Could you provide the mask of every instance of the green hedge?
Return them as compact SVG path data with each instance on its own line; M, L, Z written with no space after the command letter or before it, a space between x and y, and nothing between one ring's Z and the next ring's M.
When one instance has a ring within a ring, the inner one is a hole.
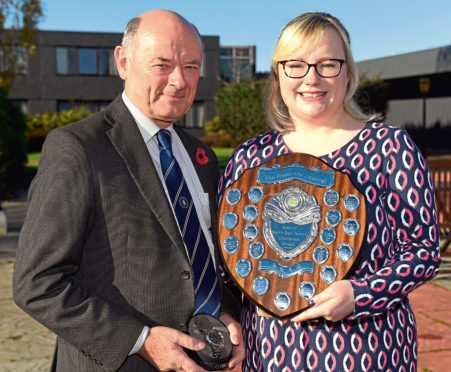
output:
M48 111L43 114L37 114L27 121L27 126L28 130L26 134L27 146L27 152L38 152L41 150L43 142L46 136L51 130L83 119L91 115L93 113L82 106L79 106L66 111L56 112L55 113Z

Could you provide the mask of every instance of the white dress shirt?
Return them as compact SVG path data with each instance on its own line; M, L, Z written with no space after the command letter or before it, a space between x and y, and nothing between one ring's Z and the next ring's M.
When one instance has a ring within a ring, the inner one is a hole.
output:
M172 151L175 158L179 164L192 198L199 219L200 225L207 241L214 264L214 247L210 231L211 227L211 220L209 204L209 196L204 191L193 164L184 146L172 125L166 128L171 134L172 142ZM124 91L122 94L122 98L126 106L131 113L137 124L150 155L164 189L170 205L171 201L166 187L161 167L157 136L156 135L161 128L145 116L129 99ZM139 351L146 339L149 328L145 326L137 342L131 351L129 356ZM175 212L173 211L176 220Z

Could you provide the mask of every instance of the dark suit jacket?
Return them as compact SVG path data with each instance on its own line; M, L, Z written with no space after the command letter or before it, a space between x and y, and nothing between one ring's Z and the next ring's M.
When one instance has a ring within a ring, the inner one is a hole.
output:
M193 275L174 216L143 139L133 118L119 96L106 110L77 123L52 131L45 140L38 172L30 187L28 211L20 237L13 282L15 302L26 312L58 335L53 369L59 371L99 371L103 370L138 371L154 371L139 355L127 356L145 326L163 325L184 331L194 309ZM204 189L209 195L214 241L217 242L215 202L218 173L217 159L211 150L186 132L176 129L192 160ZM237 302L227 288L223 288L222 310L237 313ZM201 166L195 159L196 149L204 148L210 162Z

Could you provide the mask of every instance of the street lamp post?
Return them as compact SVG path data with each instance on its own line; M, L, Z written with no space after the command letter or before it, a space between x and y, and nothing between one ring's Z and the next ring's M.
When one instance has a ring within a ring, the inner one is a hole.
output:
M419 79L419 87L421 94L422 92L423 110L423 121L422 125L423 125L421 146L421 150L424 157L425 159L427 155L426 127L426 97L428 92L429 92L431 84L430 78L426 77L423 77Z

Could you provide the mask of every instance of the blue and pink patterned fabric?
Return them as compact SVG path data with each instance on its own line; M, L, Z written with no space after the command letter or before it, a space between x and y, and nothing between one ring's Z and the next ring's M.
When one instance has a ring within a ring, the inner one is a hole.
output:
M417 334L415 318L409 303L407 295L413 290L434 277L437 273L440 262L439 239L434 191L430 172L423 157L405 131L382 123L367 123L363 129L343 147L320 158L339 171L347 173L354 184L367 199L367 241L361 259L351 278L355 299L355 312L345 319L335 323L324 320L297 323L258 316L254 304L246 300L241 316L246 352L243 371L253 372L266 371L417 371ZM275 157L289 152L280 133L269 131L243 143L236 148L225 169L219 185L219 199L227 187L237 180L245 170L259 165Z

